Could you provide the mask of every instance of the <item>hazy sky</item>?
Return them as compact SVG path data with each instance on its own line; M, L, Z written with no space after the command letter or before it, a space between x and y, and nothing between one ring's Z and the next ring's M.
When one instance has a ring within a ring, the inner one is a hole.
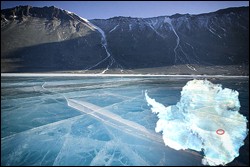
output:
M55 6L75 13L78 15L87 19L92 19L96 18L105 19L117 16L145 17L151 17L167 15L169 16L177 13L184 14L188 13L191 14L196 14L212 12L221 9L230 7L249 6L249 1L1 1L1 9L9 8L21 5L30 5L36 7L51 6Z

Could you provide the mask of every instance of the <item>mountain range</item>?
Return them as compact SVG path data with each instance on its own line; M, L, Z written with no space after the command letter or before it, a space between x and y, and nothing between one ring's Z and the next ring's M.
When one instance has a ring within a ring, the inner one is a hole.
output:
M214 12L195 15L185 14L177 14L170 16L163 16L148 18L116 17L105 19L99 19L87 20L71 12L53 6L49 7L44 7L18 6L14 8L1 10L1 72L61 72L84 73L131 73L154 74L209 74L232 75L249 75L249 7L242 7L222 9Z

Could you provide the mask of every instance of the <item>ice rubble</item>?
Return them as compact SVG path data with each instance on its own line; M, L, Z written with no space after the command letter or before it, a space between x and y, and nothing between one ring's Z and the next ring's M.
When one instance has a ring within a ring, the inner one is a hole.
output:
M207 80L193 80L188 82L182 89L180 101L175 105L166 107L162 104L157 102L153 99L152 100L145 91L146 100L151 107L152 112L157 114L159 119L156 125L155 132L161 132L162 130L163 139L166 145L176 150L185 149L191 149L204 152L204 157L201 162L205 165L224 165L234 160L235 157L239 156L239 149L243 144L248 132L247 125L247 119L238 112L240 108L240 103L238 98L239 92L226 88L223 89L220 84L214 84ZM224 132L224 134L218 132L219 129L224 129L219 132Z

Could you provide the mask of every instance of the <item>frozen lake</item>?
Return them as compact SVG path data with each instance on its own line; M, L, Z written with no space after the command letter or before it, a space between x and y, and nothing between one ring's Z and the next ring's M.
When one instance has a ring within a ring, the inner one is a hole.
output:
M165 165L187 165L194 166L201 165L202 154L191 150L183 151L177 151L165 146L160 134L154 131L157 120L157 116L152 114L144 96L145 90L147 90L149 95L159 102L166 106L176 104L179 100L182 87L193 78L159 76L155 77L151 76L139 76L135 77L129 76L124 77L120 76L112 77L92 76L73 76L75 77L49 76L11 77L1 76L1 165ZM216 83L239 92L239 98L241 106L240 111L249 120L249 78L208 78L211 82ZM233 162L227 165L249 165L249 142L249 135L245 140L245 145L241 147L239 156Z

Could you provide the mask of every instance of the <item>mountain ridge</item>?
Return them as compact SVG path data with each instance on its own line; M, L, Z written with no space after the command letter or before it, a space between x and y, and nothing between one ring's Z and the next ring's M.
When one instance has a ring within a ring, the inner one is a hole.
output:
M116 18L122 17L126 18L139 19L151 18L166 17L173 17L186 15L193 16L205 15L217 13L218 14L222 14L228 12L237 12L243 10L248 10L249 6L243 6L239 7L230 7L221 9L214 11L209 12L205 13L195 14L184 13L186 14L177 13L170 15L162 15L150 17L140 17L122 16L116 16L105 19L93 18L95 19L86 19L89 20L106 20ZM3 9L0 11L10 10L23 9L27 8L28 9L32 8L36 9L40 9L44 8L58 10L69 12L70 11L65 10L55 6L49 6L39 7L35 7L28 5L20 5L15 7ZM77 17L78 15L72 12L69 13L71 13L75 14Z
M148 68L147 73L152 73L181 74L185 73L192 74L203 74L206 67L213 67L213 71L219 70L219 74L229 74L234 73L237 67L237 73L246 75L249 64L249 60L248 56L249 52L248 46L249 42L248 34L249 26L249 7L228 8L205 14L192 15L188 14L177 14L170 16L162 16L147 18L136 18L119 16L107 19L95 19L87 20L69 11L53 7L45 7L41 8L26 6L17 6L19 7L1 10L1 45L3 49L1 52L1 63L5 67L0 69L6 72L23 72L32 71L37 72L43 69L49 71L77 71L85 73L94 72L111 72L114 70L121 73ZM44 49L47 50L43 54L37 52ZM36 61L36 59L42 62L39 65ZM226 66L236 67L231 69ZM221 66L223 70L216 67ZM24 31L25 27L29 32ZM48 56L48 60L44 59Z

